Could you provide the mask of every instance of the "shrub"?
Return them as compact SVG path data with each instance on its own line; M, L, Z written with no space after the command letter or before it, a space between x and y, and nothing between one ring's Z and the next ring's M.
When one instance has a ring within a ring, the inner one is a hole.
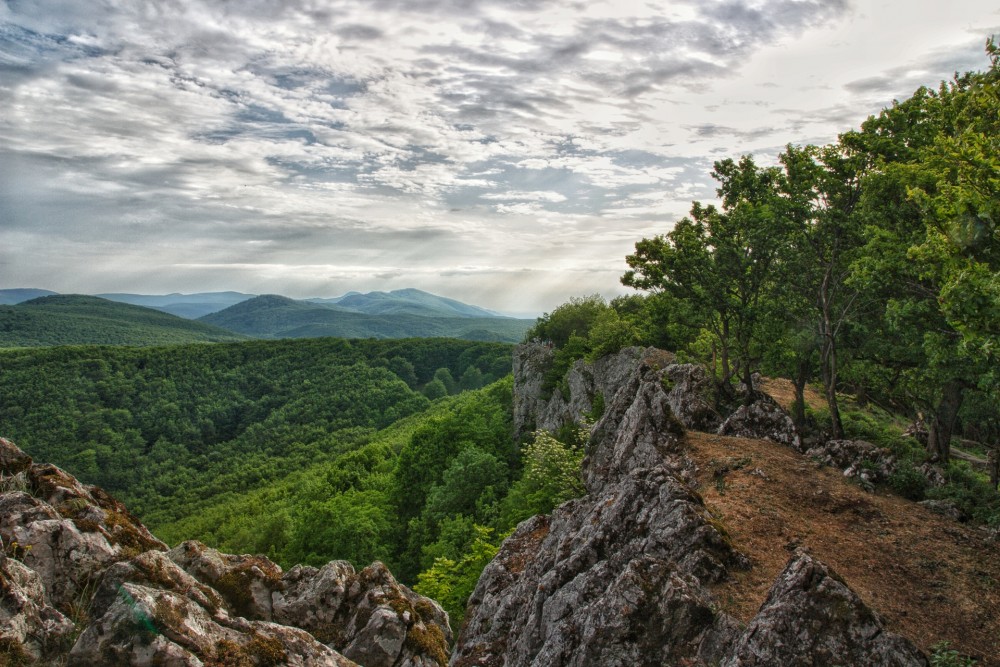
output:
M923 500L926 494L927 482L923 474L910 461L901 461L896 470L889 478L888 482L893 491L905 498L916 501Z

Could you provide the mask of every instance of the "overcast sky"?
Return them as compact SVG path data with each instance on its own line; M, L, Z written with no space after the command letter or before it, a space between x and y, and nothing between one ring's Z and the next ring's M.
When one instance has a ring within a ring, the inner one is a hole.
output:
M636 240L669 230L695 199L712 200L711 161L748 152L769 163L786 143L826 143L916 87L987 65L984 40L1000 28L997 0L579 0L86 0L4 0L0 6L0 288L39 287L64 292L184 292L230 290L301 297L414 287L506 312L548 311L572 295L623 293L618 280Z

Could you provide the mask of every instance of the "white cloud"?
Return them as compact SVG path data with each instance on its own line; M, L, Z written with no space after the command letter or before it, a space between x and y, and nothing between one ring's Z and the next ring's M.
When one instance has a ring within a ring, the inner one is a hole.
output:
M59 290L120 291L126 283L153 292L226 288L297 295L410 285L511 310L548 309L571 294L611 290L631 244L687 212L691 199L713 197L708 171L716 158L756 151L764 162L785 142L826 141L912 88L985 63L979 35L969 25L999 26L1000 12L984 0L892 2L851 6L844 0L689 0L667 3L626 0L514 3L495 0L291 0L287 2L188 0L157 3L42 1L0 4L0 281L10 287L30 284Z

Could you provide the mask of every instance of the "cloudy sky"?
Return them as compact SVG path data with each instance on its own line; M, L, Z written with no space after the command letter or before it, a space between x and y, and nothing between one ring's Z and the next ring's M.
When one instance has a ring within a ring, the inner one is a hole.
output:
M39 287L64 292L122 291L152 293L233 290L304 297L414 287L507 312L547 311L574 295L623 293L617 282L635 240L665 231L697 200L712 200L711 161L750 152L769 163L785 143L826 143L895 99L964 70L985 68L984 39L1000 29L1000 11L995 0L428 0L4 0L0 6L0 288Z

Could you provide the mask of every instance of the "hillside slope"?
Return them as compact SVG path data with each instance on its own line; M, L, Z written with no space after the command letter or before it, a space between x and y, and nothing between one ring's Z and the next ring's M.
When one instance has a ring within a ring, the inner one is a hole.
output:
M549 346L528 344L514 349L514 420L519 433L541 428L557 431L587 415L596 416L582 470L588 494L520 525L486 568L473 595L452 663L458 667L488 664L482 656L500 656L503 664L702 665L927 665L911 641L929 654L941 640L985 666L999 664L1000 549L994 531L963 525L902 498L871 491L895 466L889 451L861 441L802 441L787 413L769 396L757 393L734 402L719 392L702 366L677 363L671 353L634 347L590 363L576 361L554 392L543 391L556 354Z
M333 299L307 299L314 302L335 304L344 309L375 315L416 315L428 317L452 317L497 318L502 317L491 311L452 299L431 294L417 289L410 288L386 292L352 293Z
M1000 544L988 532L956 522L899 496L868 492L846 480L841 471L820 464L788 448L766 440L725 437L690 431L686 437L687 450L698 469L697 484L709 510L725 525L735 547L751 559L754 568L740 572L714 590L723 609L746 623L765 600L770 584L785 565L790 551L802 547L835 569L865 601L881 614L888 628L913 639L925 652L941 641L950 641L953 648L979 659L981 665L1000 665L1000 584Z
M203 323L186 319L148 308L82 295L52 295L33 299L14 305L0 307L0 347L35 347L57 345L134 345L141 346L246 340L246 336Z

